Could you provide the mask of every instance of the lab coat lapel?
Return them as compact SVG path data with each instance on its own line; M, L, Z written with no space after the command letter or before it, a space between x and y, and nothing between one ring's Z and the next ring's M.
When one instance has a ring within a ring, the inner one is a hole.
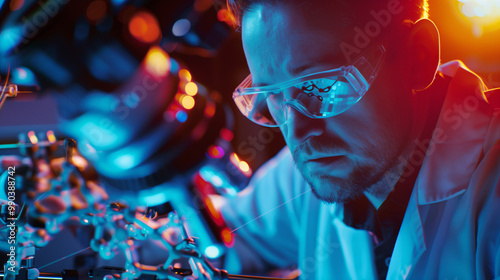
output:
M387 279L407 279L418 260L426 249L426 245L424 237L424 232L417 201L417 193L414 191L409 201L405 217L402 224L395 246L393 254L391 258L390 265L388 270Z
M439 130L439 134L435 133L424 160L405 214L389 267L387 279L406 279L411 276L413 270L426 249L425 230L419 206L428 204L444 202L465 192L471 177L479 160L483 143L491 116L491 112L488 108L487 101L483 93L484 87L481 79L467 69L462 63L455 61L442 66L440 70L446 75L453 77L437 124L435 132ZM457 151L467 151L467 153L457 153Z
M469 70L458 60L444 65L440 69L444 74L452 77L439 119L419 175L420 181L415 185L418 189L418 205L424 205L444 201L461 194L466 190L476 166L479 162L484 140L486 136L491 118L492 110L483 92L485 88L481 79Z

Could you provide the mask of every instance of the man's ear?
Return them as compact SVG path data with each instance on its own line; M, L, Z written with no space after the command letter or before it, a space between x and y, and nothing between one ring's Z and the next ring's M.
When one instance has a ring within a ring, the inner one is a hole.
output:
M410 54L409 60L411 68L411 77L410 77L412 89L417 90L424 90L432 84L438 69L440 61L440 42L438 29L432 21L428 19L421 19L412 25L408 39Z

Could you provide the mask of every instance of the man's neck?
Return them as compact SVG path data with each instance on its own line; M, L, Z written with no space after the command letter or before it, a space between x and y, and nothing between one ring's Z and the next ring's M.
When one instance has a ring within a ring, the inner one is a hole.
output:
M401 162L390 171L391 174L396 174L398 179L402 176L409 159L416 148L416 140L431 139L435 127L444 101L449 83L449 78L445 78L439 71L436 76L434 83L426 90L415 93L415 119L411 138L412 140L407 148L403 152L401 156L406 159L403 163ZM383 180L383 182L379 182L377 186L373 186L368 190L364 192L365 195L377 211L387 198L399 180L395 180L389 184L387 180ZM425 154L427 151L421 151ZM383 183L384 186L378 185ZM381 192L382 189L386 191Z

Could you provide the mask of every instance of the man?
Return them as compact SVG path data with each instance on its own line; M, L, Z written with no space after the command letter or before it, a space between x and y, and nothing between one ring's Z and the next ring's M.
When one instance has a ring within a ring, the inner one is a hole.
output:
M265 126L279 126L288 147L259 171L249 187L222 207L224 217L235 228L237 261L230 257L227 266L230 273L236 270L253 271L297 265L303 279L492 279L500 276L500 219L494 215L500 211L500 92L486 91L482 81L458 61L440 66L439 34L434 24L426 18L426 0L339 1L251 0L230 0L228 5L241 29L242 41L251 75L238 87L233 96L238 107L252 121Z

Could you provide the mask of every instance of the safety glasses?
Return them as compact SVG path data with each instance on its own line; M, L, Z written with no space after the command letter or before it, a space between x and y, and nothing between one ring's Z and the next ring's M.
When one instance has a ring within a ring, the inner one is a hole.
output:
M379 46L377 49L358 58L352 65L302 76L279 84L259 87L252 87L252 79L251 74L237 87L233 94L234 100L241 113L257 124L270 127L276 127L286 123L289 111L292 107L303 114L313 119L328 118L339 114L350 108L360 100L369 89L375 78L386 51L383 46Z

